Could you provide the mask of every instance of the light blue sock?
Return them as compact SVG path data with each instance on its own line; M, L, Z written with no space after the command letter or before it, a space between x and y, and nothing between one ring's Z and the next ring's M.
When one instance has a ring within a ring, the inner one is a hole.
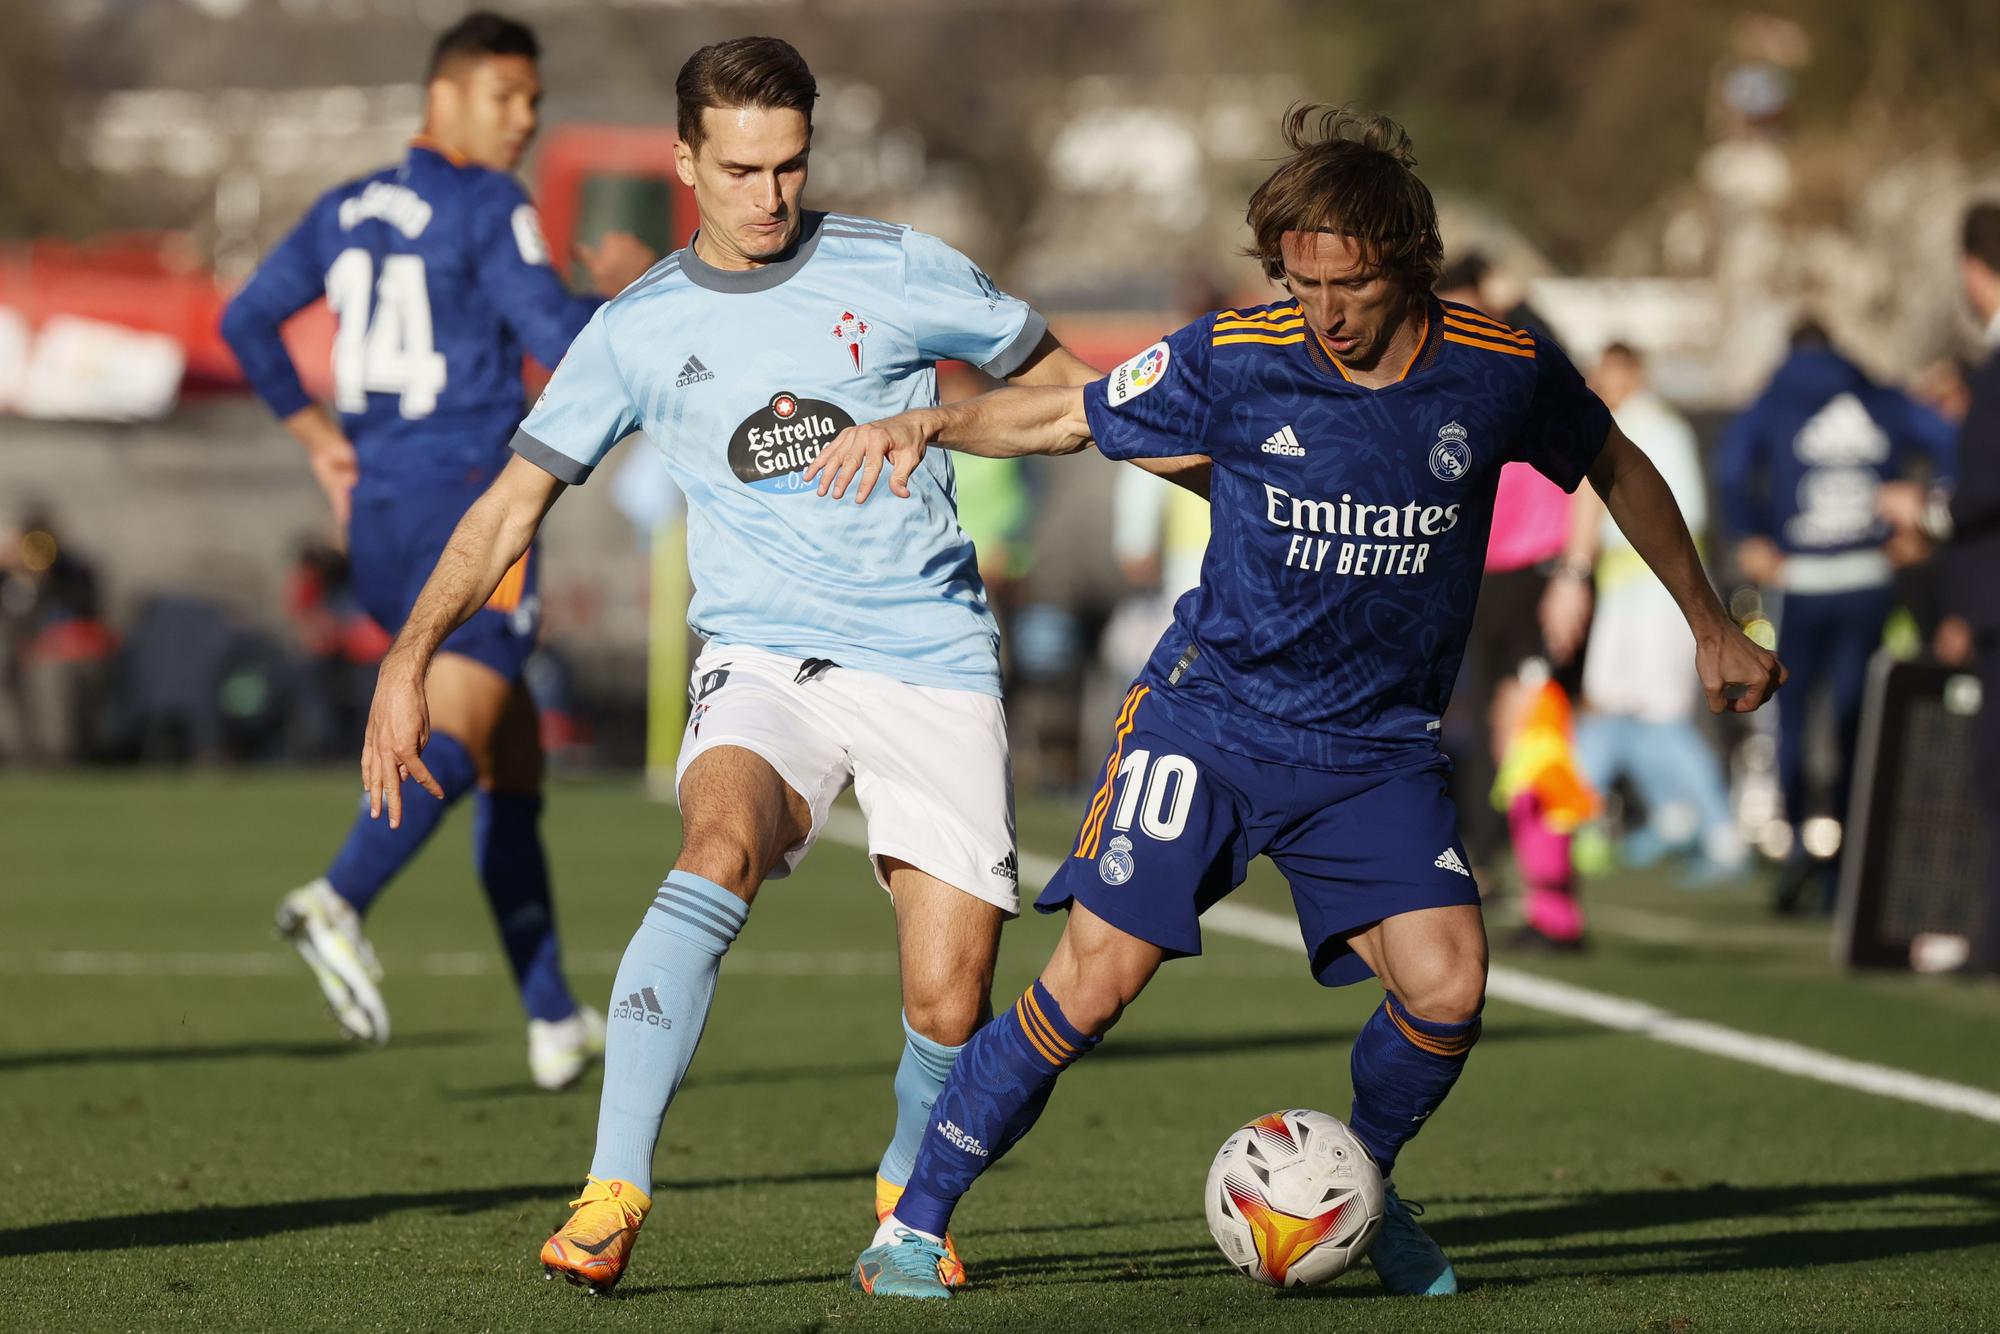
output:
M963 1046L944 1046L914 1031L905 1014L901 1022L907 1040L893 1085L898 1109L894 1134L880 1162L877 1173L890 1184L906 1186L929 1121L929 1115Z
M590 1174L603 1180L626 1179L651 1194L651 1164L665 1113L690 1064L710 1008L719 961L744 925L749 904L712 881L677 869L670 874L620 960L607 1020L607 1038L596 1148Z

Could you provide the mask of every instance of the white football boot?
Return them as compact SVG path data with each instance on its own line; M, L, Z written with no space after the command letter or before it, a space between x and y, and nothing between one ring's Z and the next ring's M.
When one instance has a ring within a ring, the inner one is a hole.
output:
M276 914L276 934L289 941L313 973L334 1019L348 1037L381 1045L389 1039L389 1019L378 986L384 973L362 931L359 917L323 877L284 895Z
M530 1020L528 1026L528 1057L532 1080L538 1088L554 1091L569 1087L579 1079L592 1061L602 1056L605 1045L605 1020L602 1013L590 1007L579 1005L571 1016L557 1021Z

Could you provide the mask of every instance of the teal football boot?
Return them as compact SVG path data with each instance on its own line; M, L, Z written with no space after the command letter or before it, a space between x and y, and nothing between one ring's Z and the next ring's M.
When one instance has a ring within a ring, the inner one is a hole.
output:
M1381 1229L1368 1255L1387 1294L1394 1296L1439 1296L1457 1293L1456 1271L1441 1250L1414 1219L1423 1212L1422 1205L1411 1206L1403 1202L1393 1187L1385 1182L1384 1218Z
M941 1244L906 1228L897 1228L893 1240L870 1246L859 1255L852 1277L852 1286L870 1295L906 1297L920 1299L949 1299L953 1294L940 1278L939 1267L946 1254Z

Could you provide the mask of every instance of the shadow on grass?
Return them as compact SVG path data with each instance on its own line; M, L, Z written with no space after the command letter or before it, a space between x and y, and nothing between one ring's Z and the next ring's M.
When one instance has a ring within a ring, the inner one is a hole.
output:
M562 1204L573 1196L576 1180L561 1182L423 1192L398 1192L238 1205L203 1205L180 1210L69 1220L0 1229L0 1257L69 1252L111 1251L231 1242L321 1228L375 1223L393 1214L426 1210L459 1216L530 1201L548 1207L552 1222L560 1218ZM657 1187L656 1198L664 1200L686 1193L727 1188L873 1180L874 1168L865 1167L668 1182Z
M1108 1283L1176 1280L1192 1274L1226 1272L1227 1266L1213 1247L1167 1246L1096 1255L1073 1251L995 1258L975 1256L968 1262L977 1287L1008 1286L1008 1279L1029 1275L1037 1286L1068 1283L1100 1285ZM766 1288L846 1283L850 1272L842 1270L740 1279L621 1286L617 1295L633 1298L713 1292L754 1291ZM1084 1227L1124 1226L1124 1221L1109 1221Z
M1354 1037L1351 1031L1304 1027L1296 1030L1194 1035L1179 1037L1111 1037L1091 1055L1093 1062L1166 1060L1193 1057L1249 1056L1296 1050L1313 1050L1343 1053ZM722 1087L813 1083L850 1078L889 1078L895 1071L890 1061L782 1065L691 1074L682 1087ZM1606 1036L1610 1031L1586 1024L1532 1023L1490 1028L1482 1035L1482 1043ZM454 1096L470 1096L480 1090L468 1090Z
M1177 1037L1138 1037L1123 1041L1114 1035L1092 1054L1095 1061L1171 1059L1190 1056L1252 1055L1292 1050L1335 1051L1343 1055L1355 1036L1352 1031L1315 1028ZM1482 1044L1601 1036L1608 1030L1581 1023L1527 1023L1490 1027L1482 1032Z
M316 1060L363 1054L374 1050L362 1044L330 1038L311 1041L282 1041L262 1040L201 1045L68 1049L0 1055L0 1073L49 1068L104 1065L137 1065L256 1059ZM469 1032L417 1033L395 1039L395 1050L476 1045L494 1040L493 1033Z
M1426 1230L1448 1251L1488 1243L1461 1269L1462 1289L1520 1287L1559 1278L1608 1279L1769 1270L1861 1263L2000 1244L2000 1173L1893 1180L1737 1188L1725 1185L1647 1189L1534 1201L1510 1198L1511 1207L1467 1217L1441 1217L1443 1205L1425 1219ZM1662 1228L1699 1228L1713 1223L1756 1228L1727 1235L1662 1235ZM1479 1273L1519 1265L1537 1265L1533 1273ZM1986 1216L1962 1222L1969 1210ZM1945 1213L1952 1221L1925 1221ZM1895 1199L1893 1214L1880 1206Z

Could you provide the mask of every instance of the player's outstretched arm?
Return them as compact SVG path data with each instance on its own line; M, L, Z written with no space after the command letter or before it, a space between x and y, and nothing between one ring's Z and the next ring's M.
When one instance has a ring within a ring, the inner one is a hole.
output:
M1033 354L1008 380L1013 385L1056 385L1079 386L1104 378L1104 373L1089 365L1063 345L1052 333L1045 333ZM1126 460L1130 465L1164 479L1205 499L1209 498L1212 463L1208 457L1196 454L1159 457L1136 457Z
M1711 712L1749 712L1760 706L1785 680L1787 672L1775 655L1752 642L1729 616L1709 582L1692 539L1670 489L1646 455L1614 426L1587 476L1626 538L1672 595L1685 616L1696 641L1696 666Z
M447 636L486 604L510 567L526 553L545 514L565 485L538 466L517 455L461 519L398 637L382 662L368 720L361 765L372 818L387 810L392 828L400 825L402 779L413 778L440 800L444 792L419 758L429 735L425 686L430 663Z
M1061 455L1080 451L1092 443L1081 386L1009 386L954 404L915 410L841 431L806 468L803 480L816 481L819 495L843 498L850 483L858 482L856 504L867 501L886 465L891 492L899 497L909 497L908 480L932 443L985 457L1016 457L1034 454Z

